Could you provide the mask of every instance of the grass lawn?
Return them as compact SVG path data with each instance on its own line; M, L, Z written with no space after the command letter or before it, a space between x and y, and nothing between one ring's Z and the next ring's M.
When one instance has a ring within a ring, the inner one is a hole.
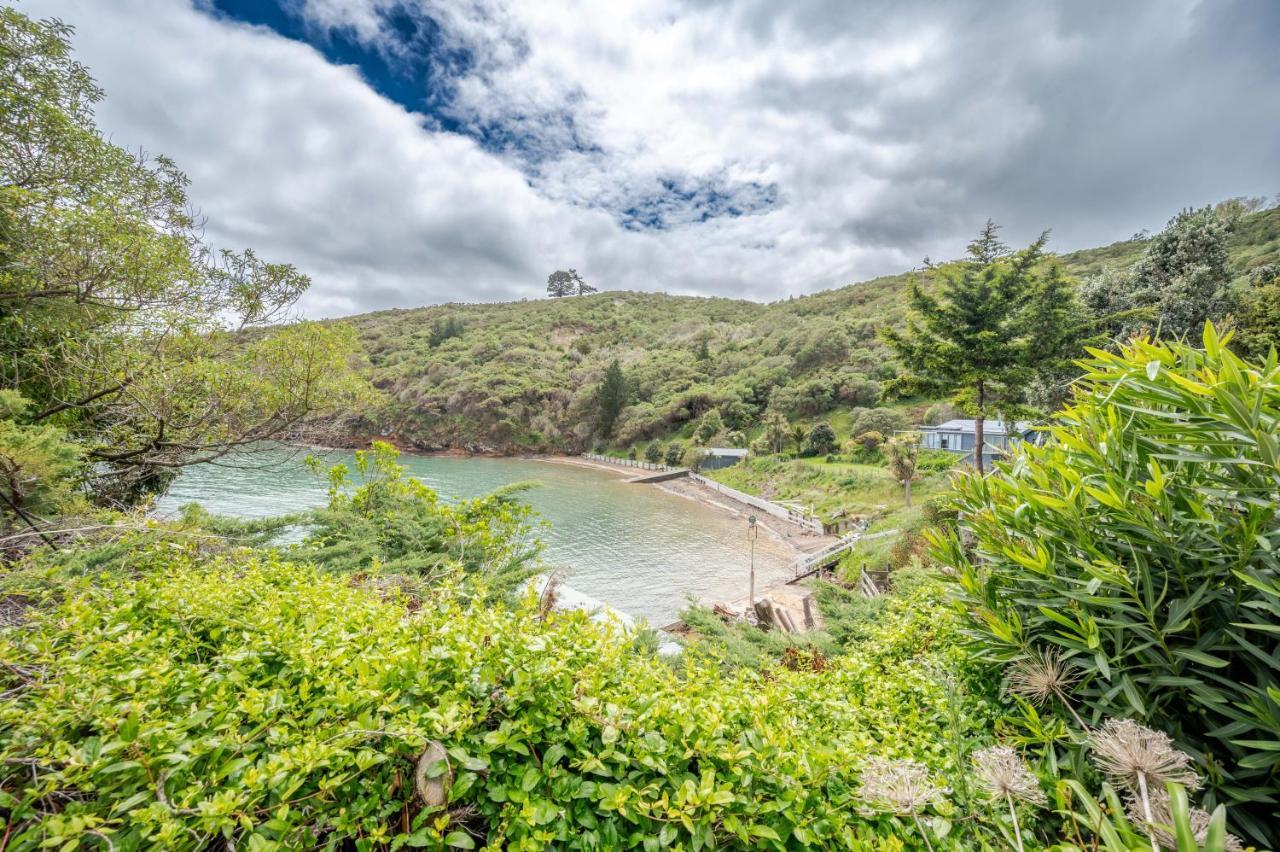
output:
M803 504L823 519L831 519L843 511L846 515L866 517L872 521L873 529L887 529L900 525L916 514L917 509L906 509L901 485L892 479L886 468L875 465L815 459L780 459L776 457L752 458L732 467L709 472L708 476L731 487L772 500ZM920 502L946 489L947 476L944 472L922 475L912 486L913 502Z

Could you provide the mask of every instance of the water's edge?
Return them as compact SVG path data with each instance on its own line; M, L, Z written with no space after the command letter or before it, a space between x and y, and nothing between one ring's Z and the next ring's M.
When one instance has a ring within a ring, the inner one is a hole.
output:
M647 485L627 483L621 470L565 457L538 456L526 458L404 453L400 460L408 472L449 499L476 497L512 482L534 480L541 484L525 497L548 525L538 532L546 545L545 570L558 570L572 588L658 626L672 622L691 598L706 603L735 599L745 592L752 556L744 518L725 508ZM269 467L203 465L185 470L156 508L166 514L193 500L214 513L242 517L278 515L322 505L327 498L325 482L301 465L303 451L283 448L257 453L253 461ZM784 538L768 539L762 535L753 548L758 584L785 580L796 551ZM351 451L310 449L328 464L351 461Z

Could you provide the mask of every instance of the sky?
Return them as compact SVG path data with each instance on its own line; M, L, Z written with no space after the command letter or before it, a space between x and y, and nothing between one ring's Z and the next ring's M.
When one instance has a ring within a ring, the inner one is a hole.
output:
M840 286L957 255L989 217L1015 246L1051 227L1051 248L1064 252L1157 230L1179 209L1238 196L1280 193L1280 2L1270 0L1044 0L1040 2L788 0L18 0L20 11L73 24L75 50L109 94L98 110L99 125L117 144L172 156L187 173L211 243L294 264L314 280L300 307L314 318L453 301L494 301L543 297L548 273L572 266L594 287L773 300Z

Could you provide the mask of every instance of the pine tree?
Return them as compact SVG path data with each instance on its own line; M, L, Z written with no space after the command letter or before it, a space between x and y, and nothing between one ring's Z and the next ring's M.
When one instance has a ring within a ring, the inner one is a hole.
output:
M619 362L615 359L607 369L598 391L597 400L599 415L599 433L606 438L612 435L614 426L619 415L628 402L629 387Z
M576 289L576 284L573 277L573 271L558 270L550 274L547 281L547 293L549 297L558 298L573 295Z
M911 313L905 332L886 330L884 337L908 371L895 385L901 390L954 393L973 414L976 421L974 463L979 472L983 472L984 423L995 402L1014 403L1032 377L1059 364L1073 352L1078 336L1077 324L1065 320L1074 313L1073 296L1056 265L1042 263L1048 231L1021 252L1013 253L997 238L998 227L990 220L976 240L969 245L967 261L927 267L932 286L926 289L918 279L912 285L910 296Z
M598 289L586 283L584 279L579 275L575 269L570 269L569 274L574 284L575 290L577 295L586 295L598 292Z

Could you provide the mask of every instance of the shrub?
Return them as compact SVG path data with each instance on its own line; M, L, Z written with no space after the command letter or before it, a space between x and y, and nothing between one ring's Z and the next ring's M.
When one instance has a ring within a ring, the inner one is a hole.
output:
M681 464L684 453L684 449L681 444L674 442L667 445L664 455L664 462L669 466L675 467Z
M874 451L885 441L883 433L873 430L869 430L855 435L854 441L864 449L868 451Z
M681 458L681 465L695 471L700 468L706 456L705 450L697 446L690 446L683 454Z
M809 432L806 438L803 454L812 456L833 453L837 448L838 444L836 436L831 426L826 423L817 423Z
M702 418L694 432L694 437L698 443L706 445L724 429L723 421L717 409L712 409Z
M1257 366L1229 353L1211 325L1205 328L1203 351L1180 343L1132 342L1116 354L1095 351L1074 404L1063 411L1046 447L1021 444L994 477L962 476L954 503L964 531L939 538L938 558L953 567L985 657L1009 662L1057 647L1079 680L1072 694L1087 719L1130 716L1172 735L1183 749L1197 756L1210 789L1209 801L1229 801L1241 828L1267 846L1280 842L1280 816L1274 803L1280 791L1280 389L1280 371L1274 359Z
M940 450L921 448L917 458L917 466L921 472L942 472L954 468L961 457L957 454L952 453L945 450Z
M403 573L431 581L449 577L460 567L467 577L482 578L490 591L504 594L513 590L534 573L541 545L532 535L534 525L531 509L516 497L528 486L517 483L481 497L449 503L440 499L437 493L405 473L397 462L398 450L384 442L375 442L372 449L354 454L358 485L350 480L345 464L329 469L330 503L304 517L309 534L298 546L298 557L330 571ZM317 470L320 465L310 457L307 462Z
M654 441L648 444L645 449L644 454L646 461L656 464L662 459L662 450L658 442Z
M179 547L155 547L142 575L96 578L22 628L0 632L0 656L8 663L0 712L0 792L11 849L107 844L119 849L456 847L621 849L657 842L687 848L882 848L903 830L894 817L864 813L857 797L857 777L871 754L918 760L941 777L953 769L946 732L989 726L990 710L970 695L955 707L959 722L936 710L948 701L934 669L958 664L950 619L916 616L919 606L897 608L860 656L831 660L821 674L778 667L767 676L692 657L677 671L583 613L542 615L533 601L515 611L438 590L412 601L395 589L243 552L207 563ZM437 777L446 770L449 809L423 807L413 793L414 760L433 739L445 746L447 764L428 767ZM936 847L958 849L966 844L937 828ZM13 671L39 671L39 686L26 685Z
M851 433L855 436L874 431L879 433L883 436L890 436L896 431L908 429L911 425L907 416L901 412L893 409L883 408L875 408L860 412L851 425Z

